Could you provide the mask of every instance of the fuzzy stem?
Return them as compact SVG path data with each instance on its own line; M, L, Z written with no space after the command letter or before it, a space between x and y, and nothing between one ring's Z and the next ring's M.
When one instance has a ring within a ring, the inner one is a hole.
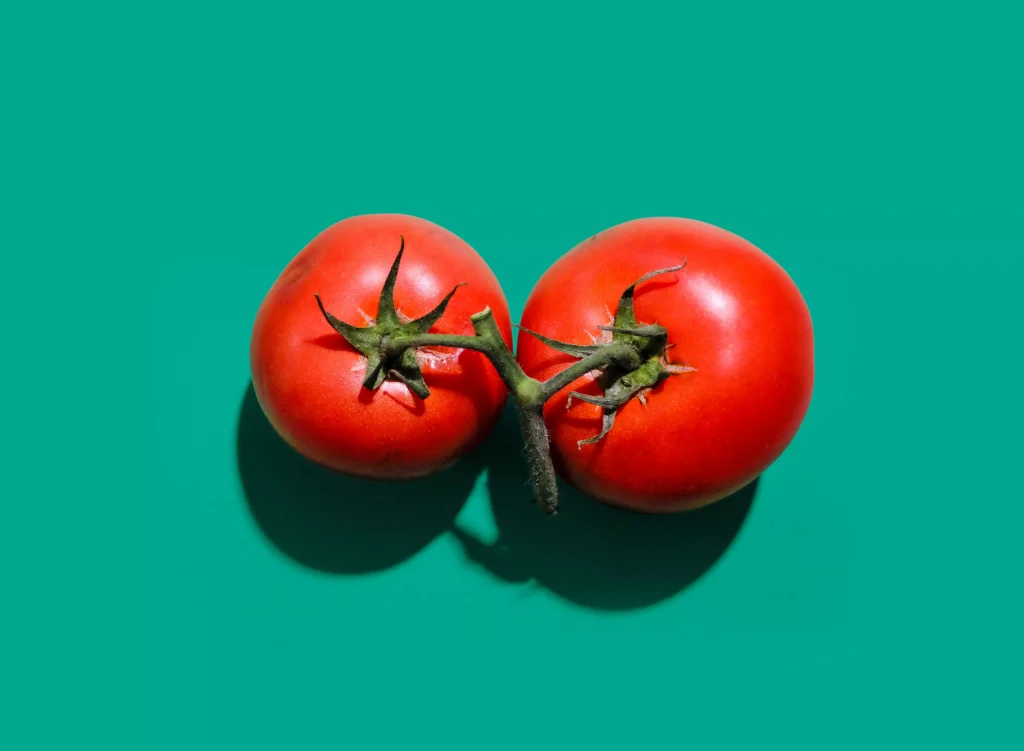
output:
M625 345L616 343L609 345L594 353L583 358L573 365L557 373L549 379L541 384L542 401L546 401L577 379L592 371L606 367L613 362L620 362L628 366L630 360L636 358L635 352Z
M462 348L477 351L486 355L511 393L516 405L525 442L531 482L537 504L549 515L557 512L557 492L556 477L550 454L550 446L542 412L544 403L560 390L588 372L605 367L612 363L628 364L635 354L626 344L611 344L588 356L543 383L527 376L505 343L489 308L470 317L476 335L420 334L395 337L386 342L384 356L395 357L411 347L425 346Z
M525 406L533 406L536 398L540 391L540 382L528 376L516 360L511 350L505 343L489 307L470 317L476 335L489 343L490 347L485 352L516 401L517 407L521 409Z
M476 336L460 335L452 335L428 333L422 334L393 337L387 344L387 351L389 355L398 355L407 348L424 346L437 347L448 347L469 349L486 353L491 347L490 343Z
M647 360L658 366L656 372L646 374L652 386L668 374L659 361L649 359L665 350L667 333L661 325L638 326L633 313L633 299L636 286L656 275L678 270L681 266L658 270L643 276L623 293L613 326L599 327L614 333L612 342L590 345L579 345L556 341L535 332L523 329L554 349L582 359L543 383L526 374L505 342L489 308L471 316L474 336L429 333L429 329L442 317L459 284L427 314L418 319L404 323L400 320L394 305L394 291L406 241L401 236L401 245L380 294L377 319L365 328L355 327L338 319L326 310L319 296L315 296L320 310L329 324L368 360L363 387L373 390L379 387L386 375L404 384L423 400L431 394L423 379L413 348L429 346L465 349L481 352L488 357L515 401L525 442L535 500L545 513L553 515L557 510L557 484L543 412L544 404L558 392L589 372L613 368L618 373L639 373ZM600 434L579 444L594 443L608 432L614 419L613 403L609 402L605 409L603 429ZM630 390L622 392L628 399L643 386L630 384ZM611 387L620 391L626 382L624 377ZM595 399L574 393L578 398L596 403Z
M512 353L506 345L494 320L489 308L470 317L476 332L475 336L439 334L423 334L395 337L386 343L387 354L395 357L411 347L450 347L474 350L485 354L492 363L505 384L520 405L521 401L533 402L540 391L540 383L526 374L516 361Z
M519 418L525 444L531 484L537 505L549 516L557 513L558 502L556 476L551 456L548 435L541 406L525 407L517 403Z

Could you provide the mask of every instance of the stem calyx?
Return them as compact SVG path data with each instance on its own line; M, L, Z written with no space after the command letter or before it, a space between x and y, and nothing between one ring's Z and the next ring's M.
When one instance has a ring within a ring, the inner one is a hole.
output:
M390 345L391 340L426 334L443 315L451 298L462 284L456 285L430 312L415 320L403 321L399 315L394 303L394 292L401 260L404 253L405 239L401 235L399 251L390 269L380 294L376 319L367 327L357 327L342 321L327 311L319 296L315 295L318 306L329 324L358 351L367 358L366 374L362 385L369 390L375 390L388 378L401 382L422 399L428 398L430 392L423 378L413 347L397 349Z

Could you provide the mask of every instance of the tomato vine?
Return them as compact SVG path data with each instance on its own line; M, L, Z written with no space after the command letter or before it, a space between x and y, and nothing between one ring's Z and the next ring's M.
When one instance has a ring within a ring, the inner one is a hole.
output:
M559 341L530 330L521 329L553 349L577 358L577 362L542 382L527 375L503 340L489 307L469 317L475 335L430 334L430 329L439 321L461 284L452 289L431 311L416 320L403 322L395 308L394 293L405 245L403 235L398 253L382 286L375 322L365 327L356 327L339 319L326 310L318 294L315 298L320 310L331 327L368 360L362 387L375 391L387 379L405 384L419 399L431 396L414 353L419 347L447 347L473 350L485 354L503 381L516 404L526 448L531 484L537 505L547 514L556 514L558 506L557 486L542 406L557 393L588 373L599 371L597 380L604 393L602 397L574 392L569 397L594 404L604 410L600 433L579 442L580 446L598 442L612 429L617 411L635 397L643 401L645 392L670 377L693 369L667 363L668 331L658 323L640 324L635 317L633 304L636 286L656 276L681 270L686 263L649 272L622 291L612 324L600 327L611 334L610 341L583 345Z

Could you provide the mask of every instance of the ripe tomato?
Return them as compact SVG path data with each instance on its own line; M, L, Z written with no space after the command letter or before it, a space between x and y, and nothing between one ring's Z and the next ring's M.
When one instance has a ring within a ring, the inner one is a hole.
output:
M399 381L387 380L373 392L362 387L367 360L327 323L313 295L319 295L328 311L342 321L362 327L373 323L382 287L404 239L404 251L394 292L395 306L402 321L428 314L457 283L468 283L453 298L431 332L473 335L470 316L489 306L506 342L512 344L509 310L500 285L483 259L459 237L429 221L405 215L366 215L343 220L322 232L288 264L265 298L256 317L250 350L253 384L259 403L273 426L291 446L314 461L348 474L383 479L422 477L454 463L490 431L499 416L507 396L506 388L484 355L470 351L437 348L417 350L417 360L431 395L423 401Z
M635 309L638 324L659 323L668 330L668 361L696 369L668 377L646 396L646 406L635 398L618 410L612 430L594 445L577 445L602 431L602 407L573 399L567 410L569 392L601 395L593 373L574 382L544 405L556 468L577 488L606 502L648 512L687 510L718 500L749 483L777 458L793 438L808 408L813 384L813 335L810 314L796 285L777 263L750 243L718 227L680 218L651 218L624 223L588 239L557 261L537 283L526 304L521 325L555 340L584 344L609 335L597 327L609 324L623 290L647 272L687 262L685 269L644 282L636 288ZM544 381L575 360L520 332L517 359L528 374Z

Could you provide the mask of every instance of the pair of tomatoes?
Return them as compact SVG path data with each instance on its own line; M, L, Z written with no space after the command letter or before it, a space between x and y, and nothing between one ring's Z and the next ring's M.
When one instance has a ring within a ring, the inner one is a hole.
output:
M687 263L685 269L646 280L635 289L634 308L637 325L658 323L669 332L665 358L677 373L617 410L613 428L596 443L580 443L602 431L603 406L568 397L571 392L600 396L599 372L582 376L545 403L544 414L556 468L573 486L603 501L641 511L660 512L694 508L722 498L749 483L780 455L797 431L807 409L813 385L813 336L810 315L798 288L779 265L748 241L711 225L676 217L630 221L591 237L555 262L542 276L527 300L521 326L551 339L587 345L605 339L622 292L648 272ZM457 284L464 283L430 333L473 335L470 316L489 307L507 346L512 347L511 317L501 286L483 259L459 237L423 219L401 215L374 215L349 218L325 230L292 260L268 293L257 315L251 342L251 367L256 395L270 422L290 445L311 459L341 472L382 479L413 478L441 470L468 452L493 429L507 398L507 389L484 353L463 349L421 347L415 354L431 396L420 400L399 380L386 380L373 392L362 387L368 360L326 324L314 295L339 319L358 326L373 325L380 293L403 237L405 250L393 298L402 321L423 317ZM526 374L544 382L576 360L521 331L515 357Z

